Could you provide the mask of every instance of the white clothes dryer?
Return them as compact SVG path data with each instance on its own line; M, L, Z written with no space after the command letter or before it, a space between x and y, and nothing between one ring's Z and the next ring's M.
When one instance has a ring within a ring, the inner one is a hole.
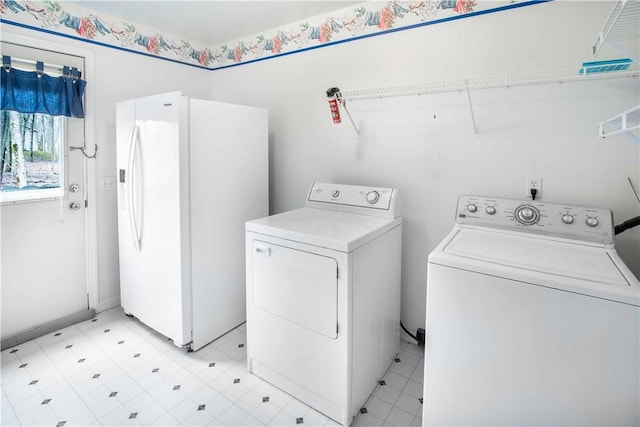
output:
M640 422L640 284L614 250L612 214L610 210L549 203L461 195L458 201L455 227L429 256L428 265L423 426L638 426Z
M304 208L246 222L247 311L247 363L250 371L343 425L349 425L398 353L400 340L401 219L398 214L396 189L315 183L310 188Z

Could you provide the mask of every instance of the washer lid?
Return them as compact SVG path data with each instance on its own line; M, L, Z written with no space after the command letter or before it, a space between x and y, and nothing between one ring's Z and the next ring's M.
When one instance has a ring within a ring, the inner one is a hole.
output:
M463 229L449 243L444 250L447 253L527 270L535 271L612 285L625 286L630 285L610 257L602 248L523 236L496 232L488 232L471 229Z
M579 244L573 241L493 230L456 227L429 256L429 262L514 280L634 305L640 305L640 284L633 274L619 257L614 249L588 244Z
M393 219L313 208L302 208L246 222L246 230L266 235L327 248L344 252L350 252L387 231L401 224L401 218Z

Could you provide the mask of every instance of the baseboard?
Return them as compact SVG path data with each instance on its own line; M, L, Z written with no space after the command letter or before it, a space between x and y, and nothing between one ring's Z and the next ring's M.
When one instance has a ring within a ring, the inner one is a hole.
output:
M120 296L116 296L118 297L114 297L107 300L98 302L97 307L96 305L95 311L98 313L105 311L117 306L120 306Z
M19 333L7 338L3 338L1 342L1 350L4 350L45 335L83 321L93 318L96 312L94 309L88 309L45 323L26 331Z

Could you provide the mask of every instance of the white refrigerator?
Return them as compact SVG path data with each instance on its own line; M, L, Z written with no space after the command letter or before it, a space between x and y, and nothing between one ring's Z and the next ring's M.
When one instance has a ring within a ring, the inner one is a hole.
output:
M189 98L174 92L119 102L116 109L118 226L121 304L125 312L172 340L175 345L196 351L246 320L244 227L246 221L268 215L268 114L266 109Z

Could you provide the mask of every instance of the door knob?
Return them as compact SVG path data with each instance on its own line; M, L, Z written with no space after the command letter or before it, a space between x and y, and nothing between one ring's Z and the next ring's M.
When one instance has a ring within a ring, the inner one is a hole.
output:
M69 208L72 210L79 210L81 207L80 203L76 202L72 202L71 204L70 202Z
M80 188L81 187L77 184L75 183L68 185L68 190L73 193L78 192Z

